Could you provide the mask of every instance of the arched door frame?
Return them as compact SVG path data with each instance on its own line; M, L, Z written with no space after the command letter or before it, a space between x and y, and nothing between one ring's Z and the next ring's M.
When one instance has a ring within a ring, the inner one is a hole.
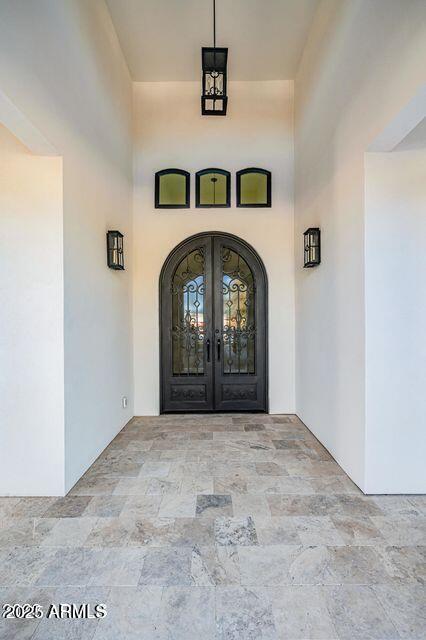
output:
M188 244L195 240L210 237L228 238L238 244L248 252L257 264L262 275L264 290L264 298L265 304L264 315L265 327L264 325L265 339L264 370L265 382L265 411L269 412L269 346L268 335L269 315L268 278L266 269L263 260L253 246L241 237L231 233L219 231L207 231L194 234L186 238L176 245L170 252L164 262L159 277L159 339L160 357L159 361L160 369L159 373L160 395L160 414L165 413L164 409L163 386L163 342L162 338L163 316L163 296L164 276L175 256L180 254L182 250Z

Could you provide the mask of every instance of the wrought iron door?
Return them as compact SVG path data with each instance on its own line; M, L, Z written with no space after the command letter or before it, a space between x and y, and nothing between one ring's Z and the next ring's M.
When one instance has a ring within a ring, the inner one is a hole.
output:
M162 411L267 411L266 367L267 363L266 318L266 276L260 259L248 245L233 236L219 233L197 235L184 242L170 255L163 268L161 280L161 347Z

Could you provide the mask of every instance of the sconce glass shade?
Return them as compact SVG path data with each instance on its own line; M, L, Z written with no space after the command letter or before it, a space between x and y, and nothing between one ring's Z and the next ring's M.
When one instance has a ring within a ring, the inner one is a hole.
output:
M319 265L321 261L320 228L308 228L304 233L304 267L307 268L313 267Z
M124 270L124 263L123 240L123 234L116 230L111 230L107 232L107 261L108 267L117 270Z
M227 95L227 66L228 48L202 47L202 71L203 71L201 104L202 106L202 115L226 115L228 98Z

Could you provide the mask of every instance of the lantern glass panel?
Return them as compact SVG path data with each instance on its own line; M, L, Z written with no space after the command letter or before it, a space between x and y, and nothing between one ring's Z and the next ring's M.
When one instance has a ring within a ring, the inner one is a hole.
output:
M117 244L118 254L118 266L124 268L124 261L123 242L123 237L119 237L118 240Z
M205 81L204 92L206 96L213 95L217 95L221 96L224 92L224 77L222 73L215 72L205 73Z
M202 67L204 71L216 71L225 72L227 66L228 48L222 47L202 47Z
M202 97L202 115L226 115L227 105L227 98L225 97L208 98Z

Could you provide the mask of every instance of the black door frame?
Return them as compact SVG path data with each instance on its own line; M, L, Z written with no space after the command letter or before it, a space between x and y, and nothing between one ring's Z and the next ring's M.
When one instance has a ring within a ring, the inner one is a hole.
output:
M268 279L266 270L263 260L254 248L250 244L240 237L230 233L218 231L208 231L194 234L186 238L173 248L164 262L160 273L159 282L159 345L160 349L159 370L160 398L160 414L167 413L186 413L182 410L176 411L164 411L164 379L163 362L164 358L162 337L163 317L164 312L162 303L163 297L163 289L164 277L172 260L178 255L187 244L193 241L209 237L219 237L225 239L229 239L234 242L241 245L254 259L257 263L262 274L264 287L264 295L265 307L263 316L264 320L265 349L264 360L264 402L265 410L240 409L228 410L216 410L200 411L200 413L233 413L252 412L269 413L269 343L268 338L269 316Z

